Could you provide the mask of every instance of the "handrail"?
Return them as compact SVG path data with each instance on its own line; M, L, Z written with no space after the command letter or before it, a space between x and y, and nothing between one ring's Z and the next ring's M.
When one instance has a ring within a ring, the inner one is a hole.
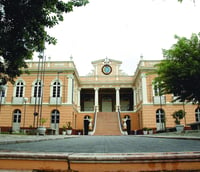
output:
M123 126L120 114L120 109L118 109L118 114L119 128L122 135L125 135L125 133L122 129L122 124Z
M92 130L91 135L94 135L96 128L97 114L97 110L95 106L94 117L94 123L93 132Z

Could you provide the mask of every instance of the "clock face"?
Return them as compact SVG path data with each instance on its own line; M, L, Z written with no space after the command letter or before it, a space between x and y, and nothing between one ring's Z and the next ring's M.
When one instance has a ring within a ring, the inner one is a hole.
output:
M109 75L112 71L112 69L110 65L105 65L102 67L102 71L105 75Z

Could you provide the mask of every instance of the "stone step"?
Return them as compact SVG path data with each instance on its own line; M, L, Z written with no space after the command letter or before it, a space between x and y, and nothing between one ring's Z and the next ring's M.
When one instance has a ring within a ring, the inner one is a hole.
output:
M98 112L97 114L96 129L94 135L121 135L121 133L119 127L118 116L117 112Z

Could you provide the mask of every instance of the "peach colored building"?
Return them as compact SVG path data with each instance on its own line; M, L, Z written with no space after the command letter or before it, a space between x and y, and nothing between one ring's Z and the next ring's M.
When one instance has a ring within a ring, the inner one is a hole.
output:
M47 128L56 130L56 134L60 134L62 128L69 120L72 124L74 134L78 132L84 132L87 128L85 121L89 118L95 119L98 112L106 112L109 116L109 112L117 112L121 118L121 124L124 118L129 122L127 128L131 134L135 130L140 130L145 127L152 128L156 131L164 130L166 128L175 127L174 120L171 115L176 110L184 108L187 114L185 119L180 122L184 124L192 123L200 120L200 108L189 103L185 104L178 102L172 102L174 95L168 95L158 96L158 91L152 84L155 77L151 72L155 69L154 65L160 62L155 60L141 60L138 65L134 75L130 76L126 74L121 70L120 66L123 62L106 58L92 62L93 68L92 72L85 76L80 76L73 61L44 61L35 62L31 61L27 62L29 69L29 74L24 74L17 78L14 85L9 83L1 90L0 107L0 125L1 131L13 131L18 132L22 129L27 129L31 127L35 128L39 126L41 117L47 119L47 122L44 124ZM93 120L91 125L95 125L95 120Z

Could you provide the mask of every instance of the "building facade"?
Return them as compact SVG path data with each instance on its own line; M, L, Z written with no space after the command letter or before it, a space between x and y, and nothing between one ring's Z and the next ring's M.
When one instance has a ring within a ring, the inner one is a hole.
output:
M7 86L1 87L0 108L0 127L2 132L11 131L18 132L22 129L36 128L41 125L41 119L44 118L48 121L44 125L48 128L56 130L56 134L61 133L62 128L67 122L71 122L74 133L86 130L84 121L89 118L94 119L97 112L119 112L121 119L125 118L129 120L129 134L136 130L140 130L145 127L152 128L156 131L160 131L175 126L174 120L171 115L174 111L182 109L186 110L186 117L180 122L185 125L196 121L200 121L200 108L190 103L172 102L176 96L170 95L165 95L159 96L159 90L153 85L153 81L156 75L151 73L155 69L154 65L160 62L155 60L141 60L136 68L134 75L130 76L124 73L120 67L123 62L106 58L92 62L93 68L92 72L85 76L79 76L75 65L73 61L43 61L35 62L31 61L27 62L29 69L29 74L23 74L17 78L14 85L7 83ZM93 120L93 126L96 120Z

